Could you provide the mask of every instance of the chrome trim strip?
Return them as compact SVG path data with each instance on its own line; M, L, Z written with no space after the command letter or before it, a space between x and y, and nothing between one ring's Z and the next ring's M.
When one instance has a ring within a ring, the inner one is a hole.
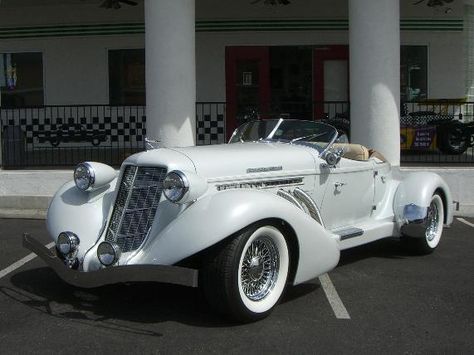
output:
M293 204L301 210L304 211L304 209L302 205L300 203L291 193L286 191L282 189L280 189L279 191L278 189L277 195L285 199L289 202Z
M311 217L317 221L319 223L325 228L324 222L323 222L320 211L313 199L306 192L299 188L295 188L293 192L293 195L305 205Z
M275 188L285 186L292 186L299 185L303 184L303 180L302 176L297 178L292 178L273 180L265 180L257 181L259 180L247 181L243 181L225 184L220 184L216 185L216 189L219 191L233 189L254 188L258 189L271 188Z

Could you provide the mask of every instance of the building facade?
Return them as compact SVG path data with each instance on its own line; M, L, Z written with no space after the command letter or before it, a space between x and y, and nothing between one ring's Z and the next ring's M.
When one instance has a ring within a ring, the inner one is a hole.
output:
M5 120L28 126L26 141L38 147L52 143L41 139L41 134L65 124L79 124L90 130L102 130L119 142L140 143L152 131L158 141L172 136L171 143L192 143L196 134L198 144L223 142L239 122L257 115L263 118L278 115L299 118L320 119L350 113L355 138L362 143L376 145L397 165L399 161L399 144L399 102L441 99L460 100L470 95L469 63L465 3L459 0L434 8L412 0L291 0L285 5L279 1L231 0L178 0L174 2L162 0L138 0L136 7L121 3L118 9L100 7L102 0L1 0L0 5L0 88L2 92L2 108L47 107L30 113L16 113ZM150 130L145 132L144 111L135 111L137 106L148 106L146 127ZM372 88L380 79L382 89L374 96ZM190 102L196 103L196 118L189 112ZM49 106L62 106L62 113ZM384 152L388 140L392 148ZM388 95L380 94L388 86Z

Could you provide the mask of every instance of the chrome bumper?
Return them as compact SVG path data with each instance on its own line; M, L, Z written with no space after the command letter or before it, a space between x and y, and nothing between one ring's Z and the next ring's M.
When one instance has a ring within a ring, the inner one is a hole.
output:
M71 285L83 288L92 288L110 284L129 282L154 282L167 283L193 287L198 287L198 270L175 266L159 265L131 265L111 267L89 272L83 272L71 269L65 266L62 260L57 257L54 252L48 249L33 237L25 233L23 236L23 246L31 251L41 258L47 265L53 269L62 280Z
M411 204L404 206L403 212L402 225L400 229L401 233L409 236L414 237L421 238L425 236L426 229L427 225L427 216L428 208L415 205L416 204Z

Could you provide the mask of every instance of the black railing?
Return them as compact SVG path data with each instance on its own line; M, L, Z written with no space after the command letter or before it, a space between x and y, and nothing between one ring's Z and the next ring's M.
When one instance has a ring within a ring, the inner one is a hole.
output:
M401 145L401 162L405 165L417 165L424 164L437 166L444 165L474 165L474 153L473 149L474 137L474 103L462 103L449 100L445 101L432 101L404 103L401 107L400 127Z
M115 166L119 166L125 157L144 149L145 129L145 106L130 106L82 105L80 106L53 106L0 109L0 117L2 137L2 164L4 168L45 167L72 166L81 161L89 160L102 161Z
M2 133L2 164L4 168L71 167L81 161L90 160L101 161L114 166L119 166L126 157L145 148L146 125L145 106L138 106L79 105L77 106L53 106L0 109L0 129ZM401 159L403 165L474 165L473 143L474 131L474 103L438 102L405 103L401 107ZM348 102L330 102L296 103L271 104L267 106L270 112L260 112L256 107L240 108L233 120L226 116L228 105L224 102L201 102L196 104L196 144L201 145L224 143L226 139L226 126L228 122L239 124L247 120L272 117L320 119L335 126L340 130L350 134L350 108Z

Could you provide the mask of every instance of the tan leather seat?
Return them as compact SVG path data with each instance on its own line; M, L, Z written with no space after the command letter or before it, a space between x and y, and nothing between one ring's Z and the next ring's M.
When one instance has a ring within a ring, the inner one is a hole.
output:
M348 159L360 161L367 161L369 158L369 151L365 146L358 144L347 144L345 150L343 157Z
M379 152L373 149L369 149L369 159L372 158L374 158L380 160L381 162L385 162L387 161L385 157Z
M344 152L343 157L347 159L355 160L360 161L366 161L369 159L370 155L369 151L365 146L358 144L353 144L337 143L333 145L336 148L343 148Z

